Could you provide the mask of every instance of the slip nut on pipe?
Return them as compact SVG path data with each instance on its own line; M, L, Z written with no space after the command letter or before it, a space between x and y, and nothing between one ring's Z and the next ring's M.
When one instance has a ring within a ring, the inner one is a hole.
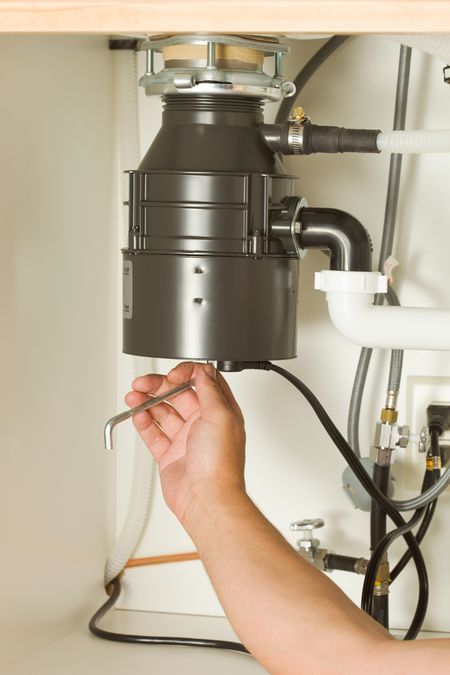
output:
M369 294L386 293L388 285L388 278L377 272L352 272L329 270L324 270L315 274L315 289L330 293L365 293Z

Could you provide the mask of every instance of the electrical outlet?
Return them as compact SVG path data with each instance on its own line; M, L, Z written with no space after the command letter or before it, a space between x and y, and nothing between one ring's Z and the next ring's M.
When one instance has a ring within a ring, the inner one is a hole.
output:
M407 382L406 418L403 422L409 425L411 432L418 433L427 423L426 409L431 402L450 402L450 378L435 376L409 376ZM410 443L406 452L406 462L402 472L405 487L409 489L416 489L420 484L424 469L425 460L423 454L419 453L417 444ZM450 444L450 429L441 436L442 441Z

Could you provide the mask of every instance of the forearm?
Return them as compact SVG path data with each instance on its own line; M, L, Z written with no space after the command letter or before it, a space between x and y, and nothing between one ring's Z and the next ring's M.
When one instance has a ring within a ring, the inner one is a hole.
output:
M300 673L299 660L302 654L301 672L318 674L371 672L369 667L376 661L380 665L385 645L391 643L389 634L353 604L332 582L302 559L268 522L243 492L221 494L218 488L210 498L206 495L193 506L185 525L195 543L226 613L240 638L247 647L272 675L287 675ZM307 656L299 647L308 644Z

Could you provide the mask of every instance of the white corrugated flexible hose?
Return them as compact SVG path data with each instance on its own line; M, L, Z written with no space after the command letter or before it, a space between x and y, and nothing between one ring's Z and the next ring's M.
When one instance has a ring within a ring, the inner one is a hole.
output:
M377 140L378 149L384 152L402 154L435 153L450 152L450 130L414 130L412 131L399 131L383 132L378 135ZM407 35L394 35L386 36L388 39L424 52L439 58L446 64L450 64L450 34L422 35Z
M136 169L140 161L137 84L138 80L137 65L137 53L133 50L117 50L113 52L114 64L114 99L116 120L116 152L118 159L121 183L118 225L120 241L126 239L127 227L122 205L126 191L123 171L130 169ZM153 483L154 463L150 453L139 443L136 433L134 439L134 462L128 510L119 536L106 562L104 577L105 586L118 576L138 545L148 518ZM138 360L130 356L130 377L137 376Z

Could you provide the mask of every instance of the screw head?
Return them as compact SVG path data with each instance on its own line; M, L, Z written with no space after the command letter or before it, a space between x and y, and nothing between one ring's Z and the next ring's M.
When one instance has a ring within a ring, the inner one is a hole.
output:
M293 96L296 92L296 88L293 82L285 81L281 86L281 92L284 98L288 98Z

